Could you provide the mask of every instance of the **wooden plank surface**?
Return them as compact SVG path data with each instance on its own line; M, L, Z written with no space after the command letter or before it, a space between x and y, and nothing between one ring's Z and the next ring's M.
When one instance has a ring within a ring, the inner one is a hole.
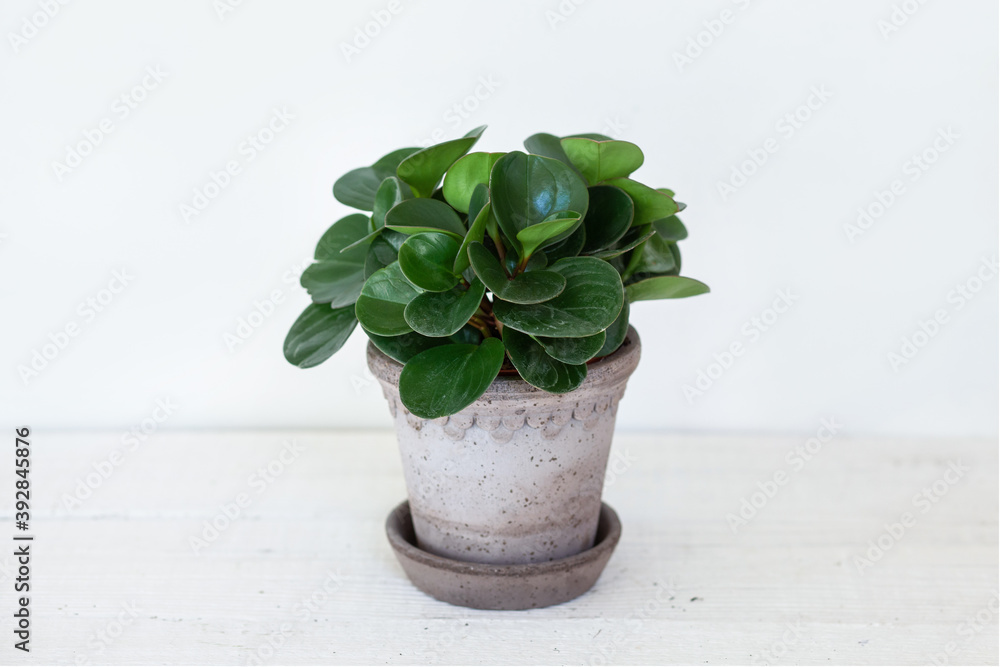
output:
M6 547L0 559L0 664L929 664L998 664L998 442L991 440L897 440L836 437L807 453L807 438L753 438L618 434L604 496L623 518L623 539L596 587L578 600L553 608L523 612L485 612L454 607L429 599L410 585L386 543L382 521L405 492L393 434L386 432L282 432L155 434L131 451L118 435L34 432L33 436L32 653L13 650L13 559ZM0 492L0 540L8 541L14 532L12 490ZM745 525L734 523L743 499L760 506ZM224 528L213 540L204 523L214 519ZM879 541L889 549L867 553Z

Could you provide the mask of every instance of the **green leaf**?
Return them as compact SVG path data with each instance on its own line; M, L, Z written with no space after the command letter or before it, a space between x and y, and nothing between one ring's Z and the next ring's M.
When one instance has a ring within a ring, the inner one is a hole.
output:
M397 261L389 266L374 273L364 284L355 306L356 316L366 331L383 336L393 336L411 332L411 328L405 321L404 312L406 305L420 293L418 289L411 285L403 274Z
M300 283L308 292L314 303L326 305L332 309L353 304L357 299L365 282L364 264L334 260L323 260L307 267L300 279Z
M619 348L624 341L627 335L629 326L629 315L630 307L627 299L623 305L622 310L615 322L605 330L606 338L603 346L595 355L595 357L603 357L613 353Z
M413 198L413 193L410 187L395 177L388 177L381 184L376 194L372 218L373 230L379 230L384 226L386 213L402 201Z
M481 343L484 337L481 332L471 325L466 325L456 333L448 337L448 340L455 343L462 343L478 345Z
M417 354L425 350L449 343L446 339L426 337L417 333L407 333L395 336L380 336L369 331L365 331L372 343L382 352L393 359L404 364Z
M407 279L419 288L435 292L444 292L455 286L459 278L452 270L459 248L459 243L452 237L446 234L437 232L426 232L409 236L399 250L399 265Z
M642 151L638 146L630 142L614 140L595 140L583 137L568 137L561 141L562 147L572 162L577 167L589 184L593 185L610 179L627 177L643 164L644 158Z
M629 232L618 241L613 248L607 250L596 252L591 254L592 257L603 259L611 259L619 256L637 247L650 238L656 233L650 224L640 228L632 227Z
M524 142L525 150L530 154L534 154L558 160L568 166L582 178L583 176L572 162L563 149L560 138L551 134L543 133L539 133L527 138Z
M480 345L462 344L448 344L426 350L413 357L405 364L399 379L400 397L405 407L416 416L426 419L434 419L455 414L471 404L484 393L498 374L503 363L505 355L503 343L498 338L486 338Z
M603 134L595 133L579 133L581 134L568 135L563 139L574 138L580 138L589 139L595 141L611 141L613 138Z
M616 186L625 191L633 200L635 207L635 211L632 225L635 227L643 225L674 215L678 210L678 206L671 196L630 179L624 178L611 179L608 184Z
M703 283L694 279L678 276L659 276L640 281L627 286L626 291L629 302L634 302L642 300L649 300L675 298L681 298L699 295L709 292L709 287Z
M464 213L470 213L470 202L473 193L477 186L488 184L491 171L493 166L505 153L495 153L477 152L466 155L453 164L446 173L442 190L445 200L455 209Z
M324 232L316 247L314 255L316 260L329 259L340 259L346 261L356 261L359 256L362 263L367 253L367 247L362 247L355 253L342 253L342 251L355 245L359 240L363 240L368 235L368 217L364 214L359 213L349 215L339 220Z
M529 336L506 326L503 331L503 342L511 362L522 378L530 385L551 393L565 393L577 388L586 379L587 369L585 364L571 365L558 360L547 354L541 345Z
M498 259L480 243L471 243L468 249L471 264L480 280L490 289L497 298L508 302L522 304L540 303L558 296L566 286L566 278L560 274L549 270L526 271L511 279L503 269Z
M636 248L623 275L623 279L639 274L663 275L676 269L676 265L673 254L670 247L675 243L666 240L656 234Z
M500 299L494 302L494 316L505 325L531 335L555 337L580 337L591 336L603 331L614 322L621 310L624 299L624 292L618 272L608 263L592 257L563 258L551 266L550 270L560 273L566 278L566 287L558 296L543 303L529 304L514 304Z
M584 225L581 225L566 239L550 246L546 249L545 253L548 259L548 263L551 264L560 259L579 256L586 241L586 229Z
M584 364L597 355L604 345L607 333L603 331L592 336L577 338L540 337L535 338L548 355L559 361L569 364Z
M675 275L679 275L681 268L681 253L678 245L676 243L671 245L670 249L674 257L675 263L675 269L671 273Z
M316 247L315 256L319 261L308 267L301 276L300 283L309 293L314 303L330 304L330 308L338 308L355 303L365 279L365 265L370 241L355 246L356 240L365 236L368 223L365 214L352 214L336 222L324 233Z
M400 203L388 211L385 217L385 226L405 234L414 234L430 231L439 232L443 231L454 236L459 243L465 235L466 230L458 214L446 203L433 199L410 199Z
M486 129L485 125L474 129L461 138L448 141L419 150L400 162L396 171L396 175L411 186L419 197L431 197L442 177L453 163L468 152Z
M585 184L571 168L557 160L516 151L507 154L494 165L490 180L491 199L494 213L501 229L521 255L520 243L516 240L518 232L545 220L554 213L561 211L576 211L585 215L588 203L588 195ZM566 230L564 238L573 233ZM557 236L552 242L563 240Z
M557 237L567 238L566 232L574 230L580 224L581 215L574 211L564 211L553 214L546 220L521 230L516 235L522 249L521 256L530 258L538 248L552 244Z
M335 182L333 189L333 193L336 199L347 206L369 211L373 210L377 191L385 178L395 175L398 165L407 157L417 152L419 148L404 148L392 152L382 157L372 167L364 167L350 171Z
M380 234L376 235L371 242L365 262L365 279L371 276L375 271L388 266L398 259L398 249L407 236L387 229Z
M301 368L309 368L322 363L340 349L350 336L358 322L355 316L353 307L349 306L333 309L324 304L310 304L294 323L285 339L283 348L285 359L292 364Z
M634 206L630 197L622 190L614 186L600 185L589 188L589 208L583 224L586 229L586 240L581 252L591 253L612 247L629 229L632 223L634 212Z
M666 240L676 242L687 238L688 232L680 219L675 216L671 216L666 218L654 221L653 226L659 236Z
M470 261L468 255L468 246L475 241L481 243L484 239L487 223L491 215L491 205L488 187L481 183L475 189L471 198L469 212L471 221L468 232L463 239L454 263L453 270L456 274L460 274L470 267Z
M468 287L458 286L448 291L440 292L424 292L412 300L404 309L404 318L412 329L422 335L432 337L446 337L457 333L469 320L479 307L485 293L485 287L480 280L476 279Z

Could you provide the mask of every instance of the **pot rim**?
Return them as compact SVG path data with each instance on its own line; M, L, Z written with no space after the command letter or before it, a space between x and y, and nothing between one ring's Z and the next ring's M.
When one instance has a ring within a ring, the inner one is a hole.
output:
M435 554L418 547L412 537L413 529L409 499L396 506L387 519L385 526L387 535L391 545L398 555L438 570L448 571L457 574L491 577L514 577L537 576L576 568L581 565L598 559L614 550L621 538L621 522L615 510L605 503L601 502L596 536L593 546L576 554L553 560L533 563L494 564L459 560Z

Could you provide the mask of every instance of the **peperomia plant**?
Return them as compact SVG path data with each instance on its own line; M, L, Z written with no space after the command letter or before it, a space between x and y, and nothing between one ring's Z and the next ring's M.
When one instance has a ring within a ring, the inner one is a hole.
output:
M639 146L593 133L563 137L537 133L524 142L527 153L469 153L486 127L477 128L461 138L428 147L396 149L369 166L349 171L333 185L333 194L341 203L368 212L351 214L334 223L323 235L301 280L313 301L292 326L283 346L287 361L302 368L317 366L341 348L359 322L375 347L404 365L398 384L402 402L414 415L429 419L454 414L477 400L505 367L541 390L559 394L577 388L587 376L587 362L613 353L627 337L630 303L643 300L685 297L708 292L706 284L679 275L682 260L677 245L688 233L676 214L684 208L669 189L654 189L629 178L645 161Z

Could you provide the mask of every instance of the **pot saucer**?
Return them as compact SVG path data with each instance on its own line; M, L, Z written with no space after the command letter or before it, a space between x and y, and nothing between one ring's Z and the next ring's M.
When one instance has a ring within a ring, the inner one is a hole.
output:
M602 503L595 543L590 549L572 556L542 563L502 565L460 561L432 554L417 547L408 501L404 501L391 512L386 522L387 536L398 560L413 584L419 589L438 600L465 607L494 610L519 610L545 607L569 601L588 591L600 576L620 538L621 526L618 516L609 505Z

